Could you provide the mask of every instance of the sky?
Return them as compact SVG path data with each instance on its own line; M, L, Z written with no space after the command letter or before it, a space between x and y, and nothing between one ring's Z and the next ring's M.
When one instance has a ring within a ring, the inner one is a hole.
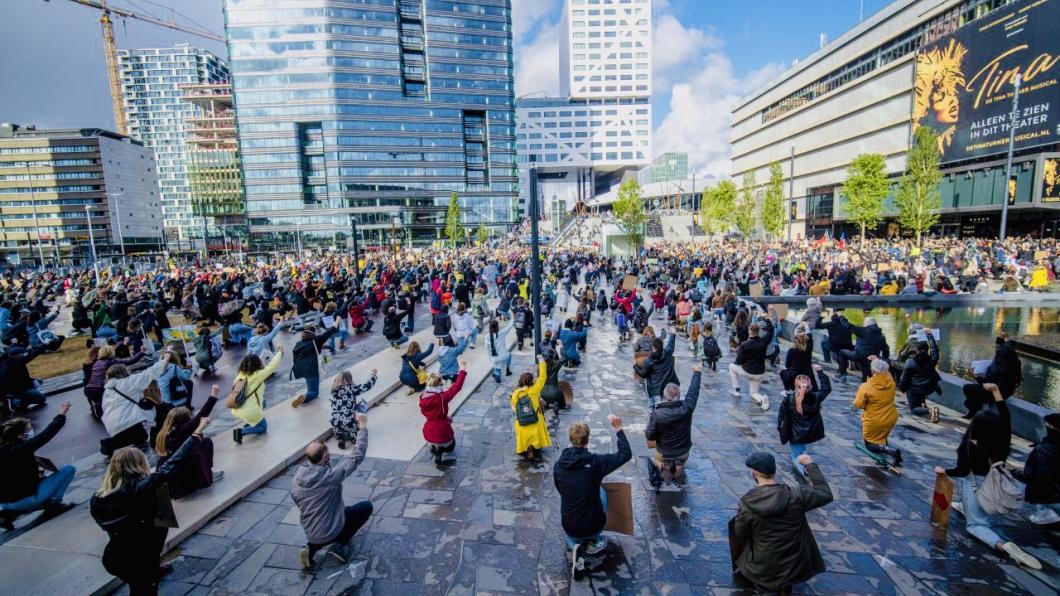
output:
M862 10L865 18L886 5L889 0L653 0L654 153L672 150L689 152L689 166L701 175L726 176L729 172L729 126L731 106L742 96L751 92L818 48L821 33L831 40L857 24ZM35 124L40 128L79 127L114 128L97 11L63 0L0 0L0 21L6 24L0 46L6 59L0 62L0 122ZM558 26L563 0L512 0L517 96L535 93L558 94ZM110 0L112 5L200 26L218 33L223 32L222 0ZM132 20L114 23L118 48L166 47L187 42L225 56L224 44Z

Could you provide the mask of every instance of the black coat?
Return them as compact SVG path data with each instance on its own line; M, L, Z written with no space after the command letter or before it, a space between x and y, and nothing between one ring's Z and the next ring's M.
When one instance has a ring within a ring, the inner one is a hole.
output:
M1023 471L1026 484L1025 500L1031 504L1051 504L1060 503L1060 433L1049 433L1043 441L1037 444L1029 455Z
M937 390L941 378L936 369L939 358L938 346L933 337L929 333L928 338L929 353L927 361L919 361L916 355L907 360L898 384L898 389L904 392L913 391L925 396Z
M821 406L824 400L831 392L831 385L829 379L823 371L818 373L820 380L820 389L808 391L802 401L802 414L796 409L796 398L792 395L785 396L778 412L778 432L782 443L810 444L819 441L825 437L823 418L821 414Z
M864 327L852 326L857 339L854 350L857 356L863 358L873 355L880 357L885 360L889 359L889 347L881 329L876 324Z
M832 350L851 349L854 347L853 338L853 327L842 315L838 315L831 318L828 323L823 323L821 319L816 322L815 329L823 329L827 331L829 344Z
M813 368L812 355L812 347L807 350L800 350L793 347L788 349L785 356L785 367L780 374L786 389L792 388L795 378L800 375L805 375L809 377L811 381L812 389L816 391L819 387Z
M653 352L641 365L634 365L635 371L646 380L648 395L653 396L661 396L663 390L668 383L680 384L675 371L674 362L674 354L676 334L671 334L662 352Z
M652 412L645 433L646 440L656 442L656 450L667 458L677 457L688 453L692 447L691 432L693 414L699 398L701 374L697 372L692 375L684 400L659 401Z
M28 439L9 444L0 444L0 468L4 474L4 482L0 483L0 503L14 502L35 494L41 479L35 453L55 436L64 425L66 418L60 413L39 433Z
M767 353L771 340L772 333L765 333L766 328L772 330L772 326L765 326L760 332L758 337L752 337L740 344L737 351L734 363L741 366L746 373L756 375L765 373L765 361L767 357Z
M298 341L292 350L293 362L291 372L292 378L319 378L320 371L319 362L319 351L331 336L337 332L337 328L331 327L322 333L316 335L311 339Z
M825 505L833 501L833 495L817 464L808 464L806 470L810 485L793 487L782 484L758 486L740 498L734 526L736 535L746 540L747 544L737 561L740 573L756 585L769 590L776 590L800 582L806 581L825 570L824 562L805 516L805 512Z
M401 321L406 314L406 311L399 310L393 313L387 313L384 318L383 334L385 338L391 341L395 341L404 335L401 328Z
M434 337L441 337L449 335L452 326L450 317L447 310L442 310L433 316Z
M577 538L586 538L594 536L603 530L607 518L600 499L600 488L603 478L621 466L632 458L632 452L624 431L617 432L618 453L608 454L595 454L582 447L567 447L553 466L554 484L561 496L561 516L562 526L567 535Z

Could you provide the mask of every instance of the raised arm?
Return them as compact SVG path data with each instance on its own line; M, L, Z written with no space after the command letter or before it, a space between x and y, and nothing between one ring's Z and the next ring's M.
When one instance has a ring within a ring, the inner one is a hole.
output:
M811 510L825 505L831 502L834 498L829 486L823 474L820 470L817 464L811 462L804 465L806 470L810 485L809 487L802 487L799 491L799 498L804 510Z
M700 394L701 382L701 373L700 368L697 364L693 369L693 374L689 383L689 386L684 399L685 405L689 411L693 411L696 408Z

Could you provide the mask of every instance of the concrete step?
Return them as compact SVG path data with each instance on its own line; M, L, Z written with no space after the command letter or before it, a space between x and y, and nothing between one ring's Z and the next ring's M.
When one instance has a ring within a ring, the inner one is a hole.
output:
M171 549L203 527L214 517L301 458L306 443L330 435L328 394L337 370L325 370L329 375L321 380L322 395L318 400L296 409L284 402L265 411L270 430L264 435L246 437L242 445L235 445L226 433L214 437L214 468L225 472L224 480L186 499L174 502L174 508L181 527L170 531L165 550ZM108 537L91 518L86 503L13 539L0 547L0 594L50 595L81 594L106 594L121 583L103 569L100 558ZM356 381L364 381L372 368L378 369L378 382L362 399L375 406L395 393L405 394L398 379L403 351L389 348L363 360L350 369ZM480 338L478 349L464 352L476 378L468 379L461 396L464 400L489 374L489 361ZM378 439L383 446L408 440L410 430L403 427L399 433L387 433L386 415L373 422L374 433L370 445ZM432 330L426 329L411 336L424 347L433 341ZM437 358L433 353L428 363Z

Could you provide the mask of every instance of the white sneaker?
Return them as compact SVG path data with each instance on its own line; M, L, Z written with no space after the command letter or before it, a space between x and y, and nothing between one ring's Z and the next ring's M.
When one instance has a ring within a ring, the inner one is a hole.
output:
M964 510L963 503L958 501L951 502L951 508L959 513L963 516L964 514Z
M730 395L735 398L740 398L741 394L739 389L734 389L730 391Z
M752 394L751 396L753 401L755 401L761 408L764 411L768 410L769 406L769 402L768 397L762 394Z
M1060 515L1053 509L1043 507L1029 515L1029 520L1036 525L1047 525L1060 522Z
M590 556L598 554L606 549L608 543L607 538L601 537L600 539L589 543L585 550L585 554Z
M1014 560L1020 564L1039 571L1042 567L1041 563L1034 557L1024 551L1013 542L1005 542L1002 546L1002 550Z

